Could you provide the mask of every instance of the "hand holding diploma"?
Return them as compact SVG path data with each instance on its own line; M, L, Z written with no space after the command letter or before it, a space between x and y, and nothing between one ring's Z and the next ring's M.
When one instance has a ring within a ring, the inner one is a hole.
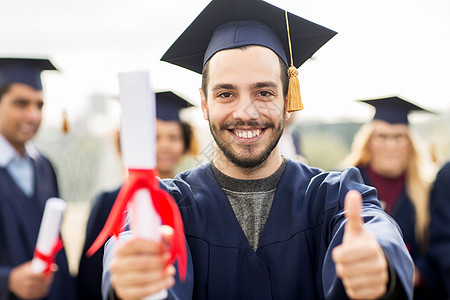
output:
M155 97L149 86L149 77L147 72L119 73L120 99L122 110L121 147L125 166L128 168L128 177L124 182L106 223L96 240L88 251L88 255L93 254L112 235L118 236L123 229L125 210L128 204L130 210L131 228L135 238L117 246L116 256L110 265L112 285L120 298L140 298L150 295L154 295L156 299L166 298L168 292L154 293L170 287L173 283L174 268L172 265L177 259L180 279L184 280L186 273L187 258L183 225L180 212L177 205L170 195L159 187L156 168L156 110ZM160 230L161 224L167 225L173 228L170 237L165 237L161 240ZM129 281L130 276L138 280ZM169 251L166 243L170 242Z
M167 244L172 242L173 236L173 228L166 226L162 226L160 231L161 235L161 242L156 242L142 238L133 238L117 244L115 251L115 255L109 266L111 274L111 284L118 298L126 300L129 299L142 299L150 295L160 295L160 290L166 290L173 286L175 282L175 269L173 265L169 264L171 255L167 248Z
M334 248L332 255L336 268L336 273L341 279L348 296L353 299L377 299L385 294L389 277L388 272L388 266L384 252L375 237L369 230L364 227L361 212L362 196L356 191L349 191L346 196L344 207L347 220L342 244Z
M58 198L49 198L46 203L44 212L39 231L37 242L33 259L16 267L11 270L8 283L9 290L17 296L24 299L33 299L45 297L49 292L53 279L53 273L57 271L57 266L54 262L57 254L62 247L59 231L64 211L66 206L64 201Z
M22 299L34 299L43 298L47 296L54 278L53 273L56 272L57 268L56 264L51 265L51 273L36 273L31 269L32 262L31 260L17 266L11 270L9 277L8 284L8 288L13 294Z

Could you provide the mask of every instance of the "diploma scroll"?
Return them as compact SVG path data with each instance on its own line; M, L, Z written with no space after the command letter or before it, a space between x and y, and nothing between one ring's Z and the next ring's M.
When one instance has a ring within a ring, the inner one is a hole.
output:
M182 217L176 203L169 193L162 189L157 178L158 174L156 167L156 106L155 95L151 90L148 72L140 72L119 73L120 102L122 110L121 137L121 145L123 162L128 170L128 176L125 180L120 190L103 229L88 251L88 255L95 253L104 243L108 237L113 235L117 237L123 229L124 219L123 214L127 207L130 209L130 225L134 235L160 242L160 224L168 225L174 229L174 236L171 242L170 252L171 256L167 264L172 264L177 261L179 277L185 281L187 264L187 254ZM145 299L157 299L166 298L167 290L162 292Z
M63 215L66 208L65 202L59 198L54 197L48 199L46 202L43 216L40 227L37 241L34 256L32 261L31 270L35 273L49 272L51 264L52 264L57 253L62 247L59 233Z
M124 164L130 169L156 169L156 106L155 95L151 91L149 83L149 74L146 72L119 73L120 97L122 112L121 134L123 137L121 147L123 151ZM161 238L160 232L161 218L154 208L150 194L148 190L141 188L136 191L129 205L130 209L130 224L134 236L159 242ZM167 299L167 290L163 290L145 298L145 300L156 299Z
M130 212L130 226L135 236L157 242L161 240L160 228L161 224L161 219L154 207L152 202L150 193L145 189L140 189L135 192L133 199L129 204ZM157 293L144 298L146 300L166 299L168 295L165 289Z
M142 71L138 72L128 72L119 74L119 79L121 112L122 118L120 135L122 156L124 165L129 169L156 169L156 105L155 94L151 91L149 76L148 72Z

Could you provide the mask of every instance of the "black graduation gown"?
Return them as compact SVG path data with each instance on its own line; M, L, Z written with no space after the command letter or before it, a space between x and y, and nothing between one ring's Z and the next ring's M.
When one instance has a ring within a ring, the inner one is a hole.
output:
M28 198L16 184L5 168L0 168L0 300L7 300L18 299L8 291L8 283L9 273L13 267L32 259L45 203L47 199L54 196L58 196L58 192L56 178L54 171L49 161L44 156L39 156L34 160L35 174L35 191L34 196ZM76 299L76 293L74 281L69 272L65 251L61 249L56 258L56 262L59 268L55 275L54 280L47 299L51 300L64 299Z
M185 172L170 180L163 180L164 187L170 192L179 205L185 227L185 232L192 257L194 273L194 290L193 299L300 299L345 299L346 295L341 282L336 276L334 264L331 258L331 249L341 243L345 220L343 212L344 197L349 190L357 190L363 195L364 201L363 215L367 226L375 235L385 251L408 297L412 298L412 262L395 221L382 211L374 189L364 185L357 169L351 168L341 173L326 173L298 162L289 160L278 186L270 213L262 233L257 251L253 251L235 216L230 204L214 176L208 163Z
M450 161L438 172L431 196L431 205L430 234L429 255L430 259L436 267L437 271L437 282L436 293L439 299L450 299Z
M113 191L101 193L94 201L88 221L86 229L85 243L80 261L77 280L79 298L85 300L90 300L101 299L101 284L103 268L102 264L103 258L104 246L101 247L95 254L89 257L85 254L93 243L104 226L116 198L119 192L119 188Z
M436 265L430 258L429 253L424 253L421 249L415 235L415 208L405 188L396 203L391 215L399 225L402 231L404 241L416 266L419 268L423 276L425 276L426 286L420 289L415 289L415 299L428 299L432 298L437 299L442 299L437 296L437 288L436 284L439 280L436 271ZM433 214L430 210L430 221L429 232L433 235L436 228L440 224L435 224L438 220L433 217ZM366 184L372 185L364 168L360 168L363 179ZM430 247L432 248L439 244L439 240L434 246L432 241L430 241ZM430 201L430 208L433 206L432 201ZM450 256L450 251L444 255ZM449 227L450 222L445 226ZM445 259L441 254L440 258Z

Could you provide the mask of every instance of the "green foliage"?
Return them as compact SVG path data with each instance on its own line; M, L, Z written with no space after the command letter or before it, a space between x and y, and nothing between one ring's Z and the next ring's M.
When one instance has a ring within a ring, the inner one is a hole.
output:
M328 132L311 132L303 135L303 149L305 157L308 159L309 165L323 169L328 171L332 170L336 170L338 166L350 151L350 147L341 136L338 136Z

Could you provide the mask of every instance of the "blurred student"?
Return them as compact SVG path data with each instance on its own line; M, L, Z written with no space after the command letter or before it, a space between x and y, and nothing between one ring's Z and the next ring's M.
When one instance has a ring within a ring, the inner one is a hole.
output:
M364 182L375 187L384 210L394 218L402 229L404 241L415 263L415 270L413 278L416 299L432 297L436 273L426 253L427 248L433 246L428 244L428 235L434 231L430 224L430 195L431 179L426 177L432 165L420 151L417 137L413 137L408 120L408 113L415 111L427 111L422 108L397 96L372 99L361 101L375 107L375 114L372 121L362 126L356 134L352 147L352 152L348 157L346 161L348 165L354 165L360 169Z
M75 299L75 287L74 280L69 273L67 261L64 250L60 251L56 258L56 263L53 267L50 276L43 274L36 274L31 271L31 263L46 200L51 197L58 197L58 190L55 172L49 160L37 151L30 141L36 134L42 121L42 108L44 104L41 77L41 72L47 70L57 70L48 59L8 58L0 58L0 299Z
M156 125L157 137L156 158L158 173L161 178L172 178L175 174L175 169L185 155L192 152L196 146L193 129L189 124L180 120L179 114L180 110L192 106L189 102L172 92L168 91L156 93L156 106L157 114ZM102 272L103 248L99 249L92 257L87 257L85 254L94 241L103 227L120 189L120 188L113 191L104 192L99 195L94 202L87 225L85 242L79 266L78 277L78 287L80 299L86 300L93 299L101 299L101 284ZM120 139L118 133L117 138L117 144L120 153Z

